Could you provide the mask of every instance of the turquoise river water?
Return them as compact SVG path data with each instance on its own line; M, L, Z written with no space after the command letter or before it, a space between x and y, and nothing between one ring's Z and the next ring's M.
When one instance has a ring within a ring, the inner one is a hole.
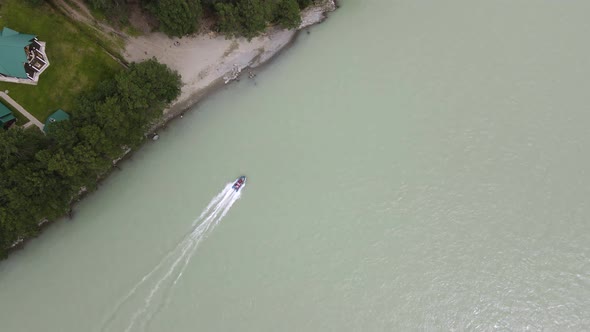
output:
M342 0L340 9L299 39L252 80L244 79L215 93L160 134L161 140L146 145L75 209L75 218L53 224L44 234L0 264L0 330L8 332L165 331L590 331L590 113L588 108L590 85L590 1ZM243 173L249 178L240 196L224 187Z

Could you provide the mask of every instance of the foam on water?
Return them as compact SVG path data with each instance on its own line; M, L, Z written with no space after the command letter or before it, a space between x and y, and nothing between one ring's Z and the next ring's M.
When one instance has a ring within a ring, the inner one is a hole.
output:
M128 332L136 330L144 330L155 315L169 303L174 286L179 282L196 251L198 246L208 233L214 229L225 216L236 201L240 198L241 194L232 188L233 183L228 183L222 191L213 198L198 218L193 221L190 232L154 266L152 270L145 274L117 304L102 325L101 331L109 331L120 324L127 327L123 331ZM134 313L130 316L124 314L129 311Z

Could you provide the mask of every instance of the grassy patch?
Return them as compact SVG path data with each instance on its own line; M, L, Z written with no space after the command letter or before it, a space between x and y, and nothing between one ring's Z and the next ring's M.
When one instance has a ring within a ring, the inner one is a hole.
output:
M93 6L89 5L87 6L90 11L90 12L92 15L96 20L106 22L108 19L106 14L102 10L96 9Z
M112 77L114 73L121 69L120 65L98 46L96 42L90 39L65 17L47 4L34 7L20 0L1 0L0 5L0 27L6 26L23 33L34 34L42 41L47 43L46 50L50 65L40 77L38 85L34 86L12 83L0 82L0 90L9 90L11 97L42 122L57 109L61 108L68 112L75 111L75 98L81 91L89 89L96 85L99 81Z
M131 25L129 25L125 27L125 33L131 36L136 37L143 35L143 33L139 30L133 26Z

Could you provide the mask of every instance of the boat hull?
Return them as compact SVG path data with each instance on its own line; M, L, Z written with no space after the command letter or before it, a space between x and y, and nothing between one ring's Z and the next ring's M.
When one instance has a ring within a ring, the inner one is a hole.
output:
M246 180L246 176L240 176L234 183L232 186L232 187L236 192L240 190L245 184Z

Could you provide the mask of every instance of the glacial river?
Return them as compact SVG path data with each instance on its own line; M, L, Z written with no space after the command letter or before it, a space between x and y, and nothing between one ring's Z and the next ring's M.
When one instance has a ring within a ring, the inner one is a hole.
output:
M0 330L8 332L191 331L577 331L590 330L590 53L589 1L343 0L341 8L322 24L300 35L296 43L261 71L254 80L244 79L215 93L159 134L160 140L148 143L75 209L75 218L54 223L44 234L0 264ZM225 187L242 173L249 178L240 196Z

